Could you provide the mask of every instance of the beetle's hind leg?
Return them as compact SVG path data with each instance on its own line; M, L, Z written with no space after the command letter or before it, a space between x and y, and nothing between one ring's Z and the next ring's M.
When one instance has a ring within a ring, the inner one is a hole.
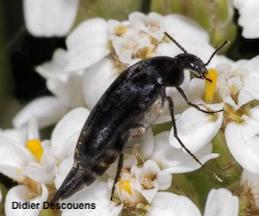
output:
M166 96L166 98L169 104L169 108L171 115L173 125L174 135L176 139L177 139L180 144L188 154L192 156L194 160L202 166L202 164L198 158L185 146L178 136L177 129L174 116L174 106L172 98L168 96Z
M220 112L224 111L223 109L215 111L209 111L201 109L198 105L191 102L185 94L183 90L179 87L176 87L176 88L178 91L182 96L188 105L189 105L193 107L199 111L209 114L217 113Z
M120 177L121 170L123 166L123 159L124 157L122 152L119 157L117 169L116 174L112 188L111 192L111 196L110 199L113 200L114 190L115 192L115 186L118 181Z

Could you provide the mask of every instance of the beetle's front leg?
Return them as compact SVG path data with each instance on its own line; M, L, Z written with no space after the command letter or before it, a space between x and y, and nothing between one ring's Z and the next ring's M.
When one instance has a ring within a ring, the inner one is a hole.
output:
M202 109L197 105L192 103L185 94L183 90L179 87L176 87L176 88L178 91L182 96L188 105L189 105L193 107L199 111L209 114L211 114L221 112L223 111L223 109L215 111L207 111Z
M166 96L166 98L169 104L169 108L172 120L174 133L175 138L177 139L180 144L185 150L188 154L192 156L194 160L202 166L202 164L198 158L185 146L178 136L176 124L174 116L174 106L172 98L168 96Z

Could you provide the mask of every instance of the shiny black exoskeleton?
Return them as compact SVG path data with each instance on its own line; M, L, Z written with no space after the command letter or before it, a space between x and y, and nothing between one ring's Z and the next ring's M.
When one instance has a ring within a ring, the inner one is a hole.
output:
M162 106L164 101L168 100L174 127L174 134L182 146L197 162L201 164L199 160L187 149L178 137L173 111L173 100L165 94L165 87L176 87L187 103L204 112L212 113L201 109L196 105L191 103L185 95L183 91L179 86L182 84L184 77L184 69L189 69L195 72L197 77L204 79L207 72L206 66L219 49L216 50L205 65L201 59L194 55L188 53L173 39L168 35L184 53L173 58L164 56L151 58L143 60L131 66L122 72L106 91L91 112L82 130L75 150L74 163L72 168L61 186L53 197L52 202L56 202L60 199L67 198L79 190L84 186L89 185L94 182L97 177L102 175L115 160L119 158L118 170L115 179L115 183L118 178L122 166L124 146L132 135L145 130L157 116L155 112L150 114L155 118L147 119L146 112L153 112L158 109L151 109L155 106ZM162 103L157 103L159 98Z

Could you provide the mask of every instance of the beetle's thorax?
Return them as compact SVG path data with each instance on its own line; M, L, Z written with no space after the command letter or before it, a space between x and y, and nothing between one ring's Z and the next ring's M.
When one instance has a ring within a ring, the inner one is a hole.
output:
M168 57L166 56L161 56L159 57L155 57L151 59L151 64L153 68L151 71L157 74L157 79L159 83L165 87L170 86L178 86L182 84L184 77L183 71L181 67L180 68L175 59L175 58Z

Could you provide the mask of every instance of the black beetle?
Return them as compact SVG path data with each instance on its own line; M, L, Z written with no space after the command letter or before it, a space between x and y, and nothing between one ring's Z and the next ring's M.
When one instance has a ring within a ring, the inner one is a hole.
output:
M94 107L82 129L76 146L74 158L74 164L61 186L55 194L51 202L56 202L60 199L67 198L79 190L84 186L93 183L97 177L102 175L113 162L119 157L118 167L112 191L112 196L114 191L114 186L118 179L123 161L123 149L128 140L134 136L142 135L152 122L154 122L159 115L165 100L168 101L174 129L174 135L184 149L201 165L200 161L186 148L177 135L177 129L175 125L173 100L165 94L165 87L175 87L184 98L188 104L205 113L213 113L221 111L207 111L192 103L186 96L183 90L179 87L182 83L184 78L184 69L189 69L193 71L198 78L209 80L205 76L207 72L206 65L208 65L212 58L227 42L225 42L212 54L207 63L203 63L201 59L193 54L189 54L182 46L169 35L165 33L184 53L180 54L173 58L164 56L154 57L140 61L123 71L120 75L111 85L106 91Z

